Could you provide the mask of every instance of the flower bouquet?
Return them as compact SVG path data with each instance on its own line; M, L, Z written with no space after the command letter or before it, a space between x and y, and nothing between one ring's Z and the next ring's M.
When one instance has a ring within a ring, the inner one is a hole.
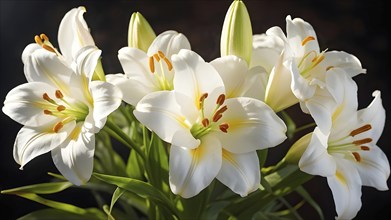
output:
M357 85L353 77L366 72L357 57L347 52L320 48L315 30L310 23L300 18L286 17L286 28L272 27L262 34L253 33L249 14L243 1L234 0L227 11L222 28L220 42L220 56L208 62L191 48L191 43L185 35L174 30L156 33L141 12L134 12L130 18L128 32L128 45L118 50L118 59L124 73L106 73L102 64L102 51L97 47L83 15L87 9L82 6L73 8L66 13L60 23L56 42L43 33L34 37L34 42L27 45L21 55L27 82L14 88L7 94L2 111L13 120L23 125L15 139L13 156L21 169L39 155L50 154L59 173L48 173L53 181L1 190L1 194L13 194L48 206L26 215L20 219L270 219L302 219L297 209L308 203L317 213L320 219L324 219L322 209L303 185L316 176L325 177L334 200L336 219L353 219L361 208L361 187L366 186L388 191L387 181L390 174L390 166L386 155L376 144L382 134L385 123L385 110L382 104L381 91L372 92L373 100L366 108L358 109ZM72 204L51 199L47 194L66 193L69 188L78 188L92 193L96 198L98 206L85 208ZM283 157L274 165L266 165L269 151L277 149L283 144L289 146ZM310 123L298 127L295 122L309 117ZM300 110L299 114L290 114L288 110L296 105ZM294 193L301 201L293 203L287 198ZM127 154L117 151L117 147L126 148Z

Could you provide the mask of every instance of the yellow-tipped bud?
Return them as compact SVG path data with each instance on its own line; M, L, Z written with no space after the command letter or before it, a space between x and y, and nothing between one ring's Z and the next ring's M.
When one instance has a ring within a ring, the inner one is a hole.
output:
M244 3L240 0L234 0L230 6L225 17L224 23L223 25L220 44L221 56L234 55L238 56L247 61L248 65L250 63L252 52L252 28L250 18L246 7Z
M152 28L146 19L138 12L136 12L132 14L129 24L128 35L128 46L140 49L146 52L147 52L149 47L153 41L156 37L156 35Z

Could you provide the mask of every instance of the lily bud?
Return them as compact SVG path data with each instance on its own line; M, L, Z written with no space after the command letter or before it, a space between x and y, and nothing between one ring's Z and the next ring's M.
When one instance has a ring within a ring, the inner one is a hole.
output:
M129 24L128 35L128 46L140 49L146 52L147 52L150 45L156 37L156 35L152 28L146 19L138 12L134 12L131 17Z
M244 3L240 0L234 0L229 8L225 18L222 31L220 44L221 56L234 55L242 58L247 61L248 65L250 63L252 52L252 28L250 18L246 7Z
M288 151L286 155L285 156L285 161L289 163L295 164L299 164L298 163L302 155L307 148L311 140L312 136L312 132L304 136L295 142Z

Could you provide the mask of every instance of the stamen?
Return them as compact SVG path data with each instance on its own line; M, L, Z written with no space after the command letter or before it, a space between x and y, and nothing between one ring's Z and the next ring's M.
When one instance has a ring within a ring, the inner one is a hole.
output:
M40 45L43 46L41 47L49 51L50 52L56 53L56 51L51 47L45 44Z
M350 136L354 137L356 135L367 131L371 129L372 128L370 124L367 124L363 126L352 131L351 130Z
M65 106L61 105L60 104L57 108L58 111L60 112L65 110L67 108Z
M163 59L167 65L169 71L171 71L173 67L171 62L165 57Z
M229 127L228 123L223 123L219 125L219 129L225 133L229 132L227 130Z
M208 93L203 93L199 99L200 104L201 103L205 101L204 100L208 97Z
M335 67L333 66L328 66L326 69L327 72L329 70Z
M219 109L217 110L215 114L222 114L223 113L228 109L226 105L223 106Z
M160 60L160 56L159 58L158 54L154 54L153 56L157 61L158 63Z
M39 45L42 45L43 43L41 39L37 34L34 38L35 42Z
M206 118L205 117L202 121L202 125L205 127L208 127L210 123L208 119Z
M216 104L221 105L224 103L225 99L225 95L223 94L221 94L218 98L216 102Z
M52 115L52 112L50 110L46 110L45 108L44 113L44 114L48 115Z
M40 38L45 41L49 41L49 39L43 32L41 35L40 33Z
M213 122L217 122L220 118L221 120L222 114L215 114L218 112L216 112L213 117L213 119L212 117Z
M372 142L372 139L370 138L364 138L364 139L353 141L352 143L356 145L360 145Z
M53 131L57 133L58 133L58 132L62 127L63 129L64 124L62 122L58 122L58 124L57 122L53 128Z
M61 99L64 97L64 96L60 90L56 90L55 93L56 98Z
M316 39L312 36L307 36L306 38L302 40L301 45L303 46L307 43L312 40L314 40Z
M158 53L158 55L162 58L166 57L165 56L163 52L159 50Z
M371 149L367 146L361 146L361 148L360 146L361 150L365 151L369 151Z
M152 55L149 59L149 65L151 73L154 73L155 71L154 60Z
M51 103L54 103L54 100L53 100L49 97L47 93L44 93L43 95L43 99Z
M359 153L357 152L352 152L353 155L356 161L359 162L361 161L361 157Z

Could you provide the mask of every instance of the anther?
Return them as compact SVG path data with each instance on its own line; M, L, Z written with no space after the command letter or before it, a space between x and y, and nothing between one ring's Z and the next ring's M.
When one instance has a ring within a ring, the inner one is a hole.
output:
M65 110L67 108L65 106L61 105L60 104L57 108L57 112L58 110L60 112Z
M352 154L357 162L360 162L361 161L361 157L359 153L357 152L352 152Z
M64 97L64 96L60 90L56 90L55 93L56 98L61 99Z
M206 118L205 117L202 121L202 125L205 127L208 127L210 123L208 119Z
M367 124L363 126L356 129L352 131L351 130L350 136L354 137L356 135L367 131L371 129L372 128L370 124Z
M57 122L53 128L53 131L57 133L62 127L63 129L64 124L62 122L58 122L58 124Z
M301 45L303 46L307 43L312 40L314 40L316 39L312 36L308 36L302 40Z
M212 117L213 122L217 122L220 118L221 120L222 114L219 113L218 115L217 112L216 112L213 117L213 119Z
M55 102L49 97L50 96L46 93L44 93L42 97L43 97L43 99L51 103Z
M154 73L155 71L154 60L152 55L149 59L149 65L151 73Z
M167 65L169 71L171 71L173 67L171 62L165 57L163 59Z
M154 54L153 56L157 61L158 63L160 60L160 58L158 54Z
M333 66L328 66L326 69L327 72L329 70L335 67Z
M49 41L49 39L46 35L42 33L41 35L40 33L40 38L45 41Z
M56 51L51 47L45 44L42 44L42 48L43 48L49 51L50 52L56 53Z
M369 151L371 149L367 146L361 146L361 148L360 146L361 150L365 151Z
M221 94L218 98L216 102L216 104L221 105L224 103L225 99L225 95L223 94Z
M229 127L228 123L223 123L219 125L219 129L225 133L229 132L227 130Z
M360 145L372 142L372 139L370 138L364 138L364 139L353 141L352 143L356 145Z
M46 110L45 108L44 113L44 114L48 115L52 115L52 112L50 110Z
M42 45L43 43L41 39L37 34L34 38L35 42L39 45Z
M158 55L162 58L166 57L165 56L163 52L159 50L158 53Z
M203 93L199 99L200 104L201 102L205 102L203 101L208 97L208 93Z

